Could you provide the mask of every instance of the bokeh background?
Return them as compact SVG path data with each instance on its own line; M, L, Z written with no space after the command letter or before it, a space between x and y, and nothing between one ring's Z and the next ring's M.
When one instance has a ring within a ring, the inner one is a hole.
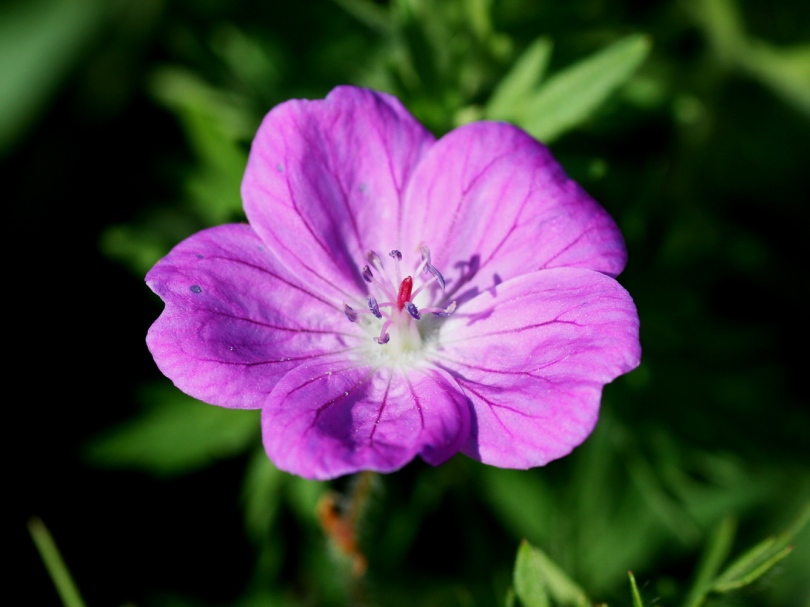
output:
M605 388L601 425L571 457L529 472L501 471L458 457L436 470L418 462L376 481L361 537L368 556L367 605L503 605L519 541L525 537L551 557L597 601L630 606L626 570L634 570L646 604L683 605L704 549L724 529L731 556L788 527L810 498L810 415L806 388L810 171L810 4L802 0L545 0L11 0L0 6L0 167L7 218L6 360L14 361L7 376L6 501L12 503L7 551L15 563L7 583L18 604L57 605L59 600L24 527L29 517L40 516L50 528L88 605L347 605L345 565L330 549L313 513L319 495L348 484L307 482L274 470L260 450L258 416L252 412L226 412L189 401L158 373L144 344L145 332L162 307L141 277L175 242L203 227L241 219L239 184L251 138L264 112L289 97L322 98L335 84L356 84L392 92L437 135L476 118L510 119L549 143L562 165L614 215L626 237L630 262L620 280L639 305L644 353L642 367ZM806 529L791 540L796 550L755 583L731 594L710 596L710 604L797 607L810 605L810 537Z

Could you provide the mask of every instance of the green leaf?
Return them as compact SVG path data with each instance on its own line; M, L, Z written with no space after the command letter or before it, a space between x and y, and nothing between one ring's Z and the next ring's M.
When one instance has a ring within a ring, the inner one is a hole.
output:
M532 548L527 541L523 541L519 548L513 576L513 581L516 595L524 607L549 607L550 603L543 578L543 568L539 553Z
M543 607L550 605L549 596L555 603L565 607L586 607L590 604L586 594L564 571L541 550L532 546L524 540L519 547L514 573L514 584L516 594L525 607Z
M99 246L105 256L124 265L140 278L161 258L166 255L173 246L193 233L205 227L189 213L185 213L167 204L147 212L140 221L108 226L101 234Z
M753 39L746 34L741 13L737 4L732 0L691 0L684 4L708 38L717 57L722 63L745 72L762 83L805 115L810 117L810 45L805 43L786 48L779 48L763 41Z
M712 582L718 570L729 554L736 530L736 521L731 518L724 518L715 528L712 533L699 563L695 577L685 603L689 607L697 607L702 604L711 588Z
M739 60L741 68L759 80L808 117L810 117L810 43L782 49L757 41L752 41L741 56Z
M532 95L544 77L552 51L552 41L548 38L542 37L535 40L520 57L512 68L500 82L494 91L485 109L486 117L493 120L510 120L515 116L525 114L527 104Z
M635 578L632 572L628 571L628 575L631 587L631 593L633 601L633 607L644 607L639 590L637 586Z
M342 7L345 11L353 16L372 30L387 34L391 31L391 20L387 10L370 0L332 0L337 4Z
M722 593L737 589L750 584L787 556L794 549L789 544L810 520L810 502L808 502L794 523L782 533L774 537L767 538L746 552L733 562L713 583L711 590Z
M208 224L214 225L242 216L240 186L247 160L247 154L240 143L251 139L258 122L248 108L247 102L237 96L219 91L191 72L180 68L166 67L154 71L150 80L150 89L153 96L177 115L199 160L195 172L190 175L186 183L186 188L195 210Z
M81 55L92 33L101 23L106 4L95 0L30 0L7 4L0 13L0 124L0 157L16 142L39 113Z
M150 404L145 414L124 423L90 442L84 454L92 464L108 467L134 468L160 475L174 475L203 467L219 459L234 455L244 450L258 437L260 425L258 412L227 409L205 404L184 394L167 382L147 387L141 395L141 400Z
M242 494L245 511L244 519L246 528L252 539L260 542L269 538L271 527L281 501L283 486L288 477L271 463L263 449L257 449L248 466L245 476Z
M626 82L646 58L651 47L649 39L643 35L631 35L613 44L607 48L550 77L542 88L529 100L520 114L515 117L517 123L535 137L545 142L549 142L582 123L621 85Z

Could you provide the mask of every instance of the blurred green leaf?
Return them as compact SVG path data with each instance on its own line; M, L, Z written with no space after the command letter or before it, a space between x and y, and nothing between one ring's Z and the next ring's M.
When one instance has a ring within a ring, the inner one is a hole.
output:
M692 585L685 602L686 607L698 607L703 604L707 593L711 590L712 581L720 567L727 557L731 549L736 529L736 521L728 516L716 526L709 538L698 566Z
M504 601L505 607L515 607L516 603L516 596L514 588L510 586L507 590L506 596Z
M316 513L318 501L325 492L326 486L324 482L305 479L297 476L290 476L285 487L286 491L285 495L293 513L298 517L301 522L308 526L317 527L319 526Z
M683 3L692 14L707 34L710 42L721 59L729 62L745 46L743 22L735 0L689 0Z
M251 538L258 541L268 540L271 527L281 501L283 487L288 477L271 463L263 449L258 449L252 458L245 475L242 497L245 510L245 526Z
M787 48L777 48L766 42L753 39L747 35L738 5L734 0L692 0L684 3L706 35L718 60L727 66L749 74L810 118L810 44L801 44Z
M78 59L95 29L101 24L106 8L105 4L97 0L30 0L7 3L0 11L0 112L0 158L6 153L39 113Z
M175 475L203 467L216 460L237 454L244 450L258 437L260 425L258 412L227 409L205 404L184 394L166 382L145 387L139 399L149 405L145 413L110 430L90 442L85 451L86 458L93 464L106 467L134 468L160 475Z
M544 84L511 119L541 141L549 142L582 123L620 86L626 82L648 55L651 45L647 36L636 34L622 39L599 52L551 76Z
M482 497L488 501L494 513L503 525L517 537L523 536L536 543L547 541L554 501L554 496L539 476L530 472L487 467L481 470L482 478L480 485Z
M586 594L568 575L541 550L532 546L524 539L519 548L514 571L514 585L516 594L525 607L543 607L550 604L549 597L557 604L566 607L586 607L590 604Z
M179 68L165 67L155 71L152 75L150 85L153 96L175 113L181 121L191 145L200 160L193 173L187 178L186 187L195 210L209 226L222 223L242 214L240 187L247 160L247 151L240 143L251 140L260 120L252 114L246 101L235 94L229 94L216 89L189 71Z
M84 602L61 554L50 532L41 519L33 518L28 521L28 528L35 545L62 602L65 607L86 607Z
M633 607L644 607L638 587L634 576L632 572L628 572L628 575L631 587L631 594L633 602Z
M806 117L810 118L810 43L785 49L778 49L764 42L752 41L740 59L742 69L758 79L786 101L802 112Z
M488 119L497 120L511 120L514 116L525 114L528 103L544 76L550 59L553 43L548 37L542 37L535 40L518 59L512 68L499 83L489 100L485 109L485 115Z
M538 551L534 551L527 541L523 540L519 548L515 565L513 581L516 595L524 607L549 607L550 603L543 578L543 570Z
M810 520L810 503L806 503L797 520L789 528L779 535L765 539L735 560L712 584L711 590L722 593L750 584L787 556L794 549L789 544Z
M390 18L387 10L370 0L332 0L361 22L371 29L386 34L390 32L391 28Z
M104 255L128 267L136 276L142 276L176 244L204 226L188 213L184 213L168 204L146 213L141 221L108 226L101 234L99 246Z

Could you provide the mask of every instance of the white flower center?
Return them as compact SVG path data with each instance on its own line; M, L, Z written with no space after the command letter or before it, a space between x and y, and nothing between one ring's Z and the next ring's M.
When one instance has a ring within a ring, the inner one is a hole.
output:
M369 264L362 268L361 274L376 293L367 296L367 309L355 309L344 302L344 313L351 322L358 322L375 334L373 341L385 348L379 354L386 358L403 362L416 356L424 350L426 337L435 332L423 322L423 315L431 315L435 317L447 317L457 308L455 300L444 308L431 305L438 293L444 293L445 281L441 273L432 265L429 248L420 246L422 260L414 272L414 276L429 275L427 279L415 288L413 276L407 275L403 279L401 265L402 253L393 249L389 254L395 264L393 276L387 271L379 255L372 251L365 253ZM377 324L372 318L380 321L379 335L375 333ZM415 302L418 297L419 308ZM372 266L378 273L372 271Z

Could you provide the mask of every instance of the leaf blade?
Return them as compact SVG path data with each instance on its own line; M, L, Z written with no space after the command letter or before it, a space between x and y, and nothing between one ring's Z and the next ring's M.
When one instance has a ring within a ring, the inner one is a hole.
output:
M551 76L544 85L527 104L525 114L517 123L533 136L545 142L549 142L582 123L622 84L634 73L648 55L651 45L649 39L640 33L622 39L591 56Z

